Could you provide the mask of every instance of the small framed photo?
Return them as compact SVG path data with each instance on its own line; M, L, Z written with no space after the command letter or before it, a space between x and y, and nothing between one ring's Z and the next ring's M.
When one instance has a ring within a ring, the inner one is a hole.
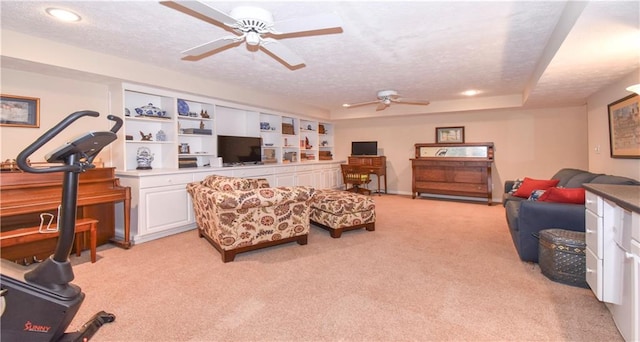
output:
M5 126L39 128L40 111L39 106L40 102L39 98L10 95L2 94L0 102L1 106L0 119L0 125Z
M464 134L464 127L436 127L435 130L436 139L436 143L465 143Z
M178 146L179 152L179 154L190 154L190 145L189 147L188 143L182 143Z
M610 154L612 158L640 158L640 120L639 103L640 95L633 94L612 103L608 105L608 109L610 137Z

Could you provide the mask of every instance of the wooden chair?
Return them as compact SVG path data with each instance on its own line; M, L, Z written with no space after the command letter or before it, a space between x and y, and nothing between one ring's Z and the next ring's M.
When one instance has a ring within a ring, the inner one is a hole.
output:
M369 174L369 170L364 168L360 165L341 164L341 168L343 177L343 181L345 186L345 190L349 191L368 195L371 194L371 191L363 186L368 185L371 181Z

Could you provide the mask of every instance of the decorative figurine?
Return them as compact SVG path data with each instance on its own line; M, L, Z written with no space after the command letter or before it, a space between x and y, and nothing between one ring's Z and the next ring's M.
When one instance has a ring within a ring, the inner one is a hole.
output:
M149 148L145 147L139 147L137 151L137 155L136 160L138 165L136 169L141 170L143 170L152 169L151 164L151 163L154 159L154 157Z
M156 140L159 141L166 141L166 135L164 131L163 130L159 130L156 134Z
M203 121L201 119L200 123L199 127L201 128L199 129L204 129L205 127L205 125Z
M200 112L202 113L200 114L202 118L210 118L210 117L207 111L205 110Z
M140 134L142 138L141 140L144 141L151 141L152 139L152 135L153 137L152 133L150 133L146 135L141 131L140 130Z

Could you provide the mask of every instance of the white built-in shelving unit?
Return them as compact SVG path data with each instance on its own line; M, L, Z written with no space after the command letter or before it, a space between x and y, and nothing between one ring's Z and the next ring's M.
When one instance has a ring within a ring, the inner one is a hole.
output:
M258 108L254 108L207 98L137 85L125 84L112 90L112 112L124 118L124 127L122 135L114 147L118 156L113 160L119 170L136 170L138 149L142 147L148 148L153 155L152 168L169 169L180 168L185 160L195 160L195 167L214 167L217 156L217 135L256 137L262 138L262 162L266 164L282 164L315 162L321 160L331 160L333 153L333 127L331 123L283 114L266 112ZM139 115L135 109L150 106L160 109L164 115L158 116ZM152 136L144 140L143 136Z

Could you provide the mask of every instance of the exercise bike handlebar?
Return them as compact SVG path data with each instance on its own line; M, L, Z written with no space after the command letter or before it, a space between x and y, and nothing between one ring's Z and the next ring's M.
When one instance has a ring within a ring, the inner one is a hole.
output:
M28 163L28 158L39 149L78 119L85 116L98 117L99 113L95 111L86 110L84 111L78 111L71 114L45 133L35 141L18 154L16 161L20 169L26 172L35 173L48 173L70 171L76 171L77 166L71 165L56 166L45 168L33 168ZM115 133L122 127L122 119L113 115L108 115L107 118L115 122L114 126L112 127L111 132Z
M121 128L123 124L123 120L120 118L116 116L110 114L107 116L107 120L108 119L115 122L114 126L112 127L110 131L114 133L118 133L116 132Z

